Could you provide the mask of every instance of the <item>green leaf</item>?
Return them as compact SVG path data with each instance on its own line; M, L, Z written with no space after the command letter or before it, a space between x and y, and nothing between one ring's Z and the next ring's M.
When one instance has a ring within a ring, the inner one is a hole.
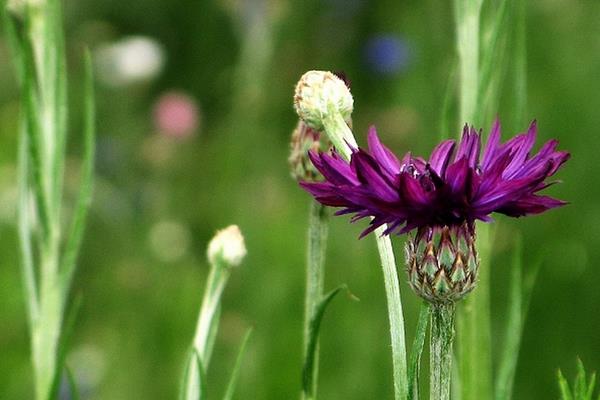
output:
M82 305L82 295L76 295L67 313L61 332L60 341L58 344L56 367L54 378L51 391L51 400L56 399L57 398L61 382L62 374L61 372L66 368L66 356L69 345L74 329L76 320Z
M451 67L443 99L441 116L440 131L440 140L445 140L451 138L455 133L455 126L452 120L453 111L455 111L456 105L456 101L455 94L458 82L457 65L457 61L454 60Z
M78 196L73 218L67 240L61 263L61 284L66 297L76 265L76 261L82 240L86 219L92 198L93 174L93 170L95 150L95 108L91 57L88 50L85 54L85 82L84 87L85 97L84 152L83 159L82 174Z
M561 394L561 400L574 400L571 394L571 391L567 381L560 370L558 372L558 381Z
M495 396L496 400L509 400L511 396L518 357L523 325L523 314L522 261L522 239L518 237L515 245L511 279L510 281L508 313L505 334L505 342L502 348L502 352L499 369L496 381Z
M188 354L180 387L179 400L206 400L206 383L205 370L200 357L196 349L192 346Z
M511 26L508 0L501 0L493 12L487 38L481 46L482 50L477 100L477 113L481 119L487 110L491 109L496 113L499 95L498 93L498 87L503 74L505 65L506 49Z
M494 228L488 225L477 224L478 240L477 250L481 260L479 270L479 279L477 288L459 304L459 311L457 321L457 335L459 370L459 378L462 400L476 400L493 398L492 383L491 336L490 305L490 265Z
M408 392L408 400L419 400L419 382L420 362L425 341L429 319L430 309L430 305L424 302L421 306L417 328L412 348L409 370L408 371L408 381L409 385Z
M232 400L234 395L238 380L242 362L249 340L252 334L252 328L247 330L247 331L242 341L242 343L238 352L232 373L224 395L223 400Z
M327 293L316 306L309 327L309 339L307 347L307 352L305 357L302 375L302 382L303 392L306 394L314 394L313 370L315 367L314 363L318 340L320 327L324 313L327 307L336 295L342 290L347 289L347 285L341 285L328 293Z
M588 383L586 371L582 362L579 358L577 361L577 371L573 385L573 391L560 370L558 372L558 382L561 395L561 400L592 400L596 382L596 373L591 374Z

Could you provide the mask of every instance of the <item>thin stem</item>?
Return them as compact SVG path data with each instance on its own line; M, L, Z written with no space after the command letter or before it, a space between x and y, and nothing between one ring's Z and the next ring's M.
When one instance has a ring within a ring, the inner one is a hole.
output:
M375 230L376 239L382 265L387 301L392 349L393 371L395 400L403 400L407 398L408 386L406 355L404 323L402 306L396 265L390 238L382 234L387 228L386 224Z
M352 152L350 146L357 148L358 146L353 134L341 114L333 109L331 105L329 114L323 118L323 123L324 127L329 139L330 139L336 149L345 159L350 160Z
M304 326L304 358L306 359L308 352L308 348L310 336L310 326L315 314L315 310L323 295L324 269L325 254L328 230L328 218L326 208L315 201L311 203L309 218L308 242L305 303ZM302 398L306 400L312 399L316 399L318 379L319 350L317 345L313 359L312 374L312 385L309 387L303 387Z
M197 325L195 336L193 342L195 348L199 355L205 369L207 369L212 349L211 342L211 338L216 332L218 324L217 317L222 294L229 277L230 271L228 267L212 265L207 280L206 286Z
M411 351L411 355L408 376L409 383L408 396L408 400L417 400L420 398L419 393L419 381L421 358L424 346L428 324L430 317L430 304L424 301L421 307L416 332Z
M392 357L395 400L406 400L408 391L408 386L406 352L404 323L397 271L393 250L389 236L382 233L387 229L387 225L383 225L374 231L383 271L389 318L392 349ZM352 132L339 112L331 106L328 114L323 119L323 124L327 135L338 151L348 162L351 158L352 148L358 147Z
M449 304L434 304L431 309L431 327L430 350L430 400L450 400L450 395L452 372L452 348L454 336L455 305L451 303Z

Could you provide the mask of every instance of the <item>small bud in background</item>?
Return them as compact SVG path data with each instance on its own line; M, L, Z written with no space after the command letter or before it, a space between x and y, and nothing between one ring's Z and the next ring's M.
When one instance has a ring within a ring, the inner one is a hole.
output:
M165 93L159 97L154 106L153 113L153 117L156 128L160 133L166 136L178 138L185 138L194 134L197 130L199 126L199 110L196 101L191 97L183 93L173 91Z
M226 228L218 231L210 242L208 246L207 254L209 262L213 265L217 265L223 263L227 266L239 266L247 252L245 245L244 239L238 226L236 225L231 225Z
M309 181L313 182L318 180L321 175L312 163L308 156L308 150L319 151L321 148L320 142L321 134L308 126L300 119L292 134L290 146L290 155L288 159L290 165L292 178L301 181Z
M348 87L344 81L332 73L324 71L309 71L302 76L297 85L295 90L294 103L295 109L300 118L310 127L319 131L324 131L323 119L332 112L336 112L340 114L346 122L350 121L351 116L353 109L353 98Z
M476 285L479 262L475 247L475 237L472 228L466 223L456 227L429 228L419 231L414 238L408 241L406 246L407 270L410 285L417 295L434 304L455 302L461 299L471 291Z
M164 51L161 45L155 40L151 38L142 36L131 36L112 43L101 46L95 52L96 71L99 79L110 86L117 87L125 86L136 83L148 81L158 76L162 71L165 61Z

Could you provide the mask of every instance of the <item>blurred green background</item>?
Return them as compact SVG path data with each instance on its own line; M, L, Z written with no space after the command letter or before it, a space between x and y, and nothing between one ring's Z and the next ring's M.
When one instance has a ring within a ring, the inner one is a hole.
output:
M245 263L233 275L225 294L221 328L209 374L209 392L214 399L221 395L245 329L254 327L237 394L238 399L295 399L299 395L306 225L309 198L290 177L287 163L289 134L297 122L291 104L294 83L308 69L344 70L351 79L355 101L354 128L362 144L369 124L376 124L383 141L396 151L427 155L439 137L442 104L454 58L454 26L450 1L282 0L146 0L142 1L82 0L65 2L65 25L68 43L72 121L67 199L71 199L77 185L80 148L80 107L83 45L91 48L96 61L98 126L95 196L73 291L82 301L68 358L86 399L175 399L185 353L192 337L207 271L204 248L215 230L232 223L240 224L250 251ZM598 109L600 105L600 1L543 0L529 3L527 11L528 81L528 119L539 119L539 142L556 136L573 156L559 176L564 182L548 191L572 204L542 216L519 220L497 217L498 232L492 265L493 340L496 349L501 347L511 253L518 233L524 238L525 266L544 259L526 322L514 399L557 399L555 376L559 366L571 377L578 354L590 369L600 368L600 292L599 288L600 184L595 166L600 148ZM328 311L322 329L320 397L324 399L392 399L391 359L383 282L373 239L356 240L365 223L350 226L346 218L334 218L331 224L327 266L327 287L347 283L360 302L341 296ZM0 399L28 399L32 393L27 331L19 271L15 224L18 93L4 36L0 44ZM419 303L401 277L408 339L412 341ZM505 123L504 137L517 133L509 113L500 108L498 115ZM393 238L401 262L403 238Z

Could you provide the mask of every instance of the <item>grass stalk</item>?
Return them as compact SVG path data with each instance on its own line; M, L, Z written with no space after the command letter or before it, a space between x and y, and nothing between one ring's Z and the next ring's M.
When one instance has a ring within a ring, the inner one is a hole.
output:
M65 59L60 0L24 1L5 10L5 19L22 93L22 112L19 145L19 183L18 226L21 257L20 262L29 321L35 400L48 400L54 396L64 369L64 323L67 298L83 233L84 221L90 204L94 149L94 108L90 59L86 58L85 112L84 171L80 184L82 188L76 208L77 230L64 242L61 220L65 151L67 105Z
M323 295L324 277L324 266L328 228L328 219L326 207L321 205L313 200L310 208L309 221L306 278L305 309L304 320L303 342L305 365L309 354L309 344L311 335L311 331L310 327L317 311L317 307L320 302ZM319 356L318 341L313 355L310 358L312 365L303 367L307 370L312 371L311 384L305 386L303 385L302 398L306 400L313 400L317 398L318 373Z
M448 304L433 304L431 307L431 329L430 352L430 400L449 400L451 391L452 367L452 350L454 338L455 306L452 302Z

